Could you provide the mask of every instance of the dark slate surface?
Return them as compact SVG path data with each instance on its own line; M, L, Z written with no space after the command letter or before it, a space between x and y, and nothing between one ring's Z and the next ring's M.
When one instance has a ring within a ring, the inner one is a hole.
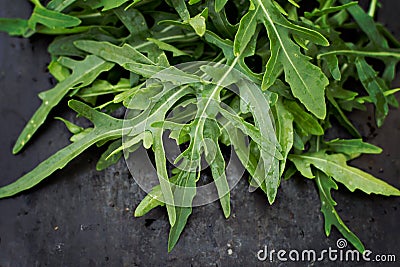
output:
M271 249L312 249L320 251L329 247L336 248L336 240L341 236L333 229L330 239L325 237L317 192L312 182L301 178L283 181L275 205L269 206L265 196L258 192L248 194L246 181L242 180L232 193L232 217L225 221L217 202L195 209L179 242L171 254L167 253L168 220L164 209L156 209L143 218L133 218L132 211L145 194L134 182L123 161L103 172L94 171L99 152L95 149L91 149L76 159L63 170L57 172L36 188L18 196L0 201L0 266L190 266L286 266L287 263L257 261L256 252L266 245ZM49 120L25 151L17 156L11 155L11 148L23 126L39 105L38 92L52 87L53 82L45 69L50 60L46 50L48 41L36 37L29 40L9 37L1 32L0 37L0 123L1 127L0 158L0 185L8 184L24 174L50 155L68 143L69 134L60 121ZM393 253L400 260L400 232L398 228L400 216L400 199L365 195L358 192L352 195L342 187L334 194L341 216L348 225L374 253ZM380 129L373 128L370 113L358 113L353 117L362 133L369 141L384 148L384 154L377 156L364 156L353 163L400 188L400 152L399 148L400 128L400 111L393 109L384 126ZM20 0L9 1L0 0L0 17L27 17L31 8L28 1ZM378 18L399 36L398 10L400 2L383 1L385 5ZM51 116L74 117L63 104ZM328 266L344 265L354 267L354 263L324 263ZM292 265L312 265L304 262ZM393 86L400 86L398 80Z

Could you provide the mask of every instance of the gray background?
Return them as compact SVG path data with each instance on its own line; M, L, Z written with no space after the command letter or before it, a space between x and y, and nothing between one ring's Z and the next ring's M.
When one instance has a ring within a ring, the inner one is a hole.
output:
M248 193L247 184L244 178L232 192L232 216L225 220L217 202L195 209L173 253L167 254L168 220L164 209L156 209L143 218L134 218L132 212L144 195L143 191L135 184L123 161L101 173L94 170L99 151L93 148L76 159L63 170L57 172L34 189L9 199L0 200L0 266L235 266L288 265L281 263L258 262L255 253L266 245L271 249L311 249L320 250L336 246L336 240L342 236L334 228L330 237L325 237L319 199L314 183L300 177L282 182L276 202L272 207L268 205L266 197L260 192ZM0 185L8 184L30 170L40 162L68 143L69 134L60 121L48 120L27 148L16 157L11 154L12 146L23 127L40 103L36 94L55 85L45 69L50 60L46 50L48 41L36 36L29 40L9 37L0 32L0 123L1 127L0 158ZM400 261L400 233L397 228L400 217L400 199L366 195L359 192L351 194L343 187L333 194L338 203L338 210L344 221L374 253L394 253ZM380 156L365 156L352 163L400 188L400 152L399 148L400 126L400 110L392 110L384 126L380 129L374 128L371 109L366 113L357 113L352 118L366 140L382 147L384 151ZM0 1L0 17L28 17L32 6L26 0ZM399 36L398 12L400 5L399 1L384 1L383 8L379 11L378 18ZM64 102L50 116L74 117ZM400 86L398 78L392 86ZM324 263L333 266L339 263Z

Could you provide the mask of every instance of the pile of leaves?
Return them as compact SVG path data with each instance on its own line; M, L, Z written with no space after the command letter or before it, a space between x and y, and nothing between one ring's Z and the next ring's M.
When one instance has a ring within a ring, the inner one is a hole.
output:
M395 67L400 59L400 43L380 24L373 20L378 1L372 0L367 12L355 2L347 0L317 0L313 1L285 0L166 0L51 0L46 5L38 0L31 0L34 8L30 19L0 19L0 30L15 36L29 37L35 34L55 35L48 49L52 59L48 69L58 82L54 88L39 94L42 104L27 123L14 146L13 153L20 152L46 120L50 111L64 99L69 99L69 107L93 123L92 127L84 128L60 118L72 133L71 144L56 153L10 185L0 188L0 198L9 197L34 186L68 163L92 145L106 148L97 165L99 171L119 161L124 151L133 151L142 146L153 151L160 184L154 187L136 209L135 216L141 216L157 206L166 206L171 227L169 237L168 251L174 247L192 211L191 203L195 195L202 159L207 161L216 185L224 215L230 216L230 203L229 187L225 173L226 163L222 146L231 146L249 174L249 184L264 191L270 203L274 202L281 179L288 179L297 173L315 182L319 192L327 236L334 225L360 252L365 250L363 244L344 223L335 209L336 203L331 196L331 189L336 190L339 182L352 191L357 189L366 193L400 196L400 191L383 181L359 169L349 166L347 162L365 153L380 154L380 148L362 141L361 135L346 114L356 109L364 110L367 103L374 105L376 126L381 126L391 107L399 107L393 94L399 90L389 88L395 76ZM171 171L167 164L163 137L165 133L185 148L178 157L179 165ZM185 72L172 66L197 61L211 62L215 65L203 65L201 76ZM353 139L341 139L326 135L332 121L338 121ZM124 119L115 117L112 112L120 108L134 110L133 116ZM168 118L169 111L180 107L185 111ZM225 87L234 84L239 89L235 94ZM371 63L381 61L384 67L379 70ZM157 76L159 81L149 85L148 79ZM122 135L130 137L128 142L122 142ZM204 140L211 140L212 150ZM237 71L241 75L229 75ZM189 205L177 205L183 201ZM179 116L187 116L184 121Z

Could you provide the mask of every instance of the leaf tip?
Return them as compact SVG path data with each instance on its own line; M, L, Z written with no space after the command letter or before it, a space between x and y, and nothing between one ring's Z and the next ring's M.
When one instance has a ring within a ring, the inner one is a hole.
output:
M16 143L13 148L12 151L13 154L15 155L19 153L21 151L22 147L19 143Z
M144 214L140 214L142 213L138 210L138 206L135 210L133 216L134 214L134 217L138 218L136 217L140 217Z
M393 188L390 194L390 195L395 196L400 196L400 190L394 187Z
M268 197L268 201L270 205L274 205L273 204L275 201L275 197L272 197L268 196L267 199Z
M227 207L224 207L223 205L223 210L224 216L227 220L230 216L231 211L230 207L230 204L228 204Z
M172 251L176 244L178 239L174 238L171 238L171 234L168 240L168 253L170 253Z
M97 164L96 165L96 171L101 171L105 169L101 166L102 165Z
M312 111L313 114L319 119L324 120L326 116L326 107L325 105L323 109L321 109ZM322 133L320 130L320 135L324 134L324 132L322 129Z
M330 44L328 40L324 37L323 38L323 42L321 42L321 45L324 46L330 46Z
M76 100L72 99L67 102L68 106L69 107L75 110L75 106L76 107L82 102L80 102Z

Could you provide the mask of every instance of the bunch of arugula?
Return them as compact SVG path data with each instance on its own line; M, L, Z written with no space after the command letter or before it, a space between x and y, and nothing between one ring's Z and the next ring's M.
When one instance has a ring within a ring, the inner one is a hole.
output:
M206 158L212 173L225 217L230 215L230 198L225 171L226 163L219 144L233 146L238 157L250 175L250 184L264 191L270 203L274 202L281 178L288 179L296 173L315 181L320 195L322 211L325 217L325 232L329 235L333 224L359 251L364 251L364 245L344 223L335 209L336 203L331 196L331 190L338 188L337 181L352 191L358 189L366 193L400 196L400 191L383 181L359 169L349 166L347 162L365 153L380 154L380 148L362 141L360 133L345 114L355 109L365 109L366 102L374 104L376 124L381 127L390 107L399 107L393 94L400 89L390 89L390 84L395 76L395 67L400 59L400 43L381 25L373 20L378 1L372 1L367 13L357 3L346 0L316 0L314 4L319 7L304 12L308 4L295 0L282 1L264 0L241 1L237 0L191 0L187 3L183 0L52 0L45 6L38 0L31 0L34 8L30 19L0 19L0 30L15 36L29 37L34 34L56 35L48 50L53 58L48 69L59 83L53 88L39 94L42 104L28 122L14 146L13 153L21 151L46 119L50 111L66 97L72 109L92 122L94 126L85 129L61 118L73 135L69 146L65 147L10 185L0 188L0 198L9 197L34 186L68 163L91 145L108 146L97 164L97 169L102 170L115 163L122 157L124 148L133 151L140 145L153 150L160 183L144 198L135 211L135 216L141 216L157 206L166 205L171 226L168 251L174 247L192 211L191 205L173 205L183 199L190 204L195 196L201 157ZM226 84L239 82L240 96L230 94L221 86L209 86L200 78L169 67L176 64L200 60L224 64L228 67L222 72L211 68L203 68L204 73L221 82L234 76L228 74L233 68L241 72L251 83L244 81L230 81ZM173 176L167 170L163 136L167 129L178 144L188 143L187 147L179 156L185 167L173 170ZM193 106L193 117L185 122L175 122L166 118L171 108ZM335 139L326 135L333 117L356 139ZM119 108L136 109L136 116L125 120L111 116L111 112ZM163 86L146 87L146 80L165 70L173 71L161 79ZM350 30L358 32L356 40L344 41L340 35ZM371 58L382 61L385 67L379 74L370 63ZM165 84L179 82L184 86L174 90L165 90ZM360 84L362 91L348 90L349 80ZM121 141L125 128L130 128L130 142L125 143ZM213 153L209 153L204 139L212 140L215 145ZM173 184L192 189L177 195ZM271 112L274 118L273 122L268 119ZM223 109L220 104L224 104L230 109Z

